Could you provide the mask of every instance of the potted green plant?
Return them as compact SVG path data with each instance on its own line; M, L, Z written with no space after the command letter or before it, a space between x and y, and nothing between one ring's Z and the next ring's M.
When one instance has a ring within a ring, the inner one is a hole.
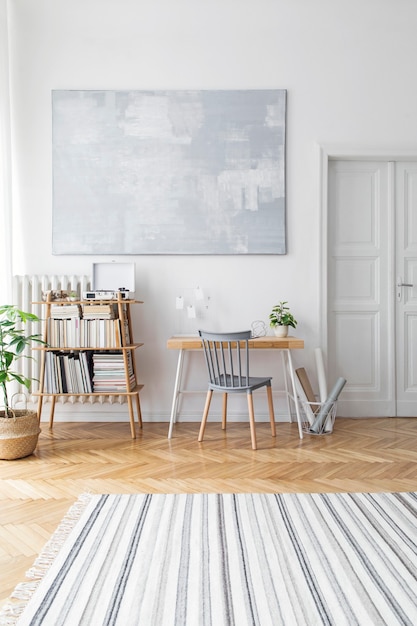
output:
M269 316L270 325L274 330L275 336L283 337L287 336L288 332L288 327L292 327L295 329L297 325L297 322L290 310L288 306L288 302L282 301L273 307L271 312Z
M44 343L38 334L26 334L24 326L27 322L40 321L36 315L19 310L15 305L0 305L0 404L4 405L4 410L0 411L0 458L10 460L24 457L32 454L37 444L40 431L38 419L36 412L27 409L19 410L12 408L7 386L11 381L16 381L29 390L32 380L15 371L15 362L22 358L33 358L24 353L26 347L33 342Z

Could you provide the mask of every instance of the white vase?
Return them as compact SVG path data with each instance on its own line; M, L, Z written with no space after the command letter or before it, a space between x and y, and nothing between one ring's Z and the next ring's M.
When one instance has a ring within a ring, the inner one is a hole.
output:
M288 334L288 326L286 325L278 325L274 327L274 332L275 336L280 337L286 337Z

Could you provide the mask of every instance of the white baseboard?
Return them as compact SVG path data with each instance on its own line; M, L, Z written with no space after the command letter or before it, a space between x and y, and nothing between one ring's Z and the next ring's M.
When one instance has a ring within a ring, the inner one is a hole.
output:
M129 421L128 409L127 405L120 406L94 405L86 407L76 406L67 403L61 406L55 405L54 423L65 422L125 422ZM144 423L153 423L164 422L169 423L170 419L170 413L164 413L153 414L142 412L142 418ZM197 415L195 412L189 413L183 412L180 416L177 422L195 423L201 421L201 415ZM248 422L249 419L248 414L240 413L230 413L228 416L228 422ZM49 406L45 405L42 412L42 418L41 423L45 423L49 422ZM221 413L211 412L209 418L209 422L221 422ZM260 413L255 415L256 422L269 422L269 415ZM284 414L280 415L275 415L276 422L289 422L288 415ZM296 421L295 414L292 421Z

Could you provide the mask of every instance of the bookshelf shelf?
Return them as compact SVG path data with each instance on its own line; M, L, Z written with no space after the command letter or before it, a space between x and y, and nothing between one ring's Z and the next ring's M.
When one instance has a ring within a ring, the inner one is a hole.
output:
M125 346L121 346L117 347L109 345L102 347L94 346L90 347L86 347L66 346L64 348L47 346L43 347L35 346L31 350L38 351L59 351L63 350L70 351L86 351L93 350L91 351L112 350L116 350L120 351L127 350L133 350L138 348L144 345L143 343L135 343Z
M130 308L132 304L142 304L142 301L122 299L120 293L117 300L81 300L73 302L47 300L38 304L45 305L46 309L43 338L46 345L32 348L42 352L39 391L34 394L38 396L38 419L41 420L44 397L51 397L51 406L49 426L53 427L56 398L62 396L102 396L124 396L127 400L132 439L136 438L134 407L135 404L139 426L142 427L142 421L139 394L143 387L137 381L134 351L144 345L133 341Z

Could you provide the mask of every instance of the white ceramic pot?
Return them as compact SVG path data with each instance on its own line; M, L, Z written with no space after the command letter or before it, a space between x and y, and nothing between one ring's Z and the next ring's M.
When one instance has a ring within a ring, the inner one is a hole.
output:
M280 337L286 337L288 334L288 328L290 328L286 325L278 325L274 327L274 332L275 336Z

